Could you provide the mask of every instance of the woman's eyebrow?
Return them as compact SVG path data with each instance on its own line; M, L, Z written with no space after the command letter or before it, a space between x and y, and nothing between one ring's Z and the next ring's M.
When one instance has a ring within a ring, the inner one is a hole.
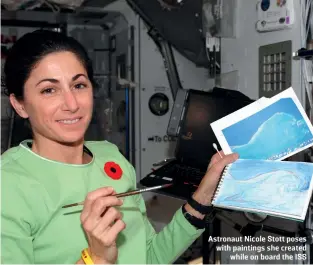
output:
M49 82L54 83L58 83L59 81L59 80L52 78L47 78L40 80L36 85L37 87L40 83L48 81ZM78 74L72 77L72 81L74 81L78 79L78 78L82 76L86 78L88 77L84 74Z
M48 81L49 82L53 83L57 83L60 82L56 79L50 78L46 78L41 80L36 84L37 87L40 83Z
M79 73L81 74L78 74L73 77L72 76L72 81L74 81L78 79L78 78L82 76L86 78L87 80L88 78L85 74Z

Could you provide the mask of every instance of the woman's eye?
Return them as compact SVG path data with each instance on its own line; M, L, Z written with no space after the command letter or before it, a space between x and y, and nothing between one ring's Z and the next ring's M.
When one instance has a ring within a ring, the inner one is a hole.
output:
M78 84L77 83L74 87L77 89L81 89L86 87L86 85L82 83Z
M49 94L54 92L54 89L52 88L48 88L43 90L40 92L43 94Z

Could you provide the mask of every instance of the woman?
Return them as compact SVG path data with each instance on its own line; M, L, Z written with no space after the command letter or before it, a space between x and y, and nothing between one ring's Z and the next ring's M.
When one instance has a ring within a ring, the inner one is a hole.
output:
M17 147L10 149L2 155L1 171L2 177L2 263L92 263L98 264L117 263L171 263L204 231L200 224L204 217L203 209L210 205L211 198L223 168L237 159L236 155L224 156L222 160L217 156L213 157L211 164L198 189L193 195L193 203L188 203L176 212L172 220L160 233L156 233L147 219L144 201L141 195L126 197L121 200L114 194L136 188L136 177L134 169L130 164L119 152L116 146L106 141L98 142L84 142L84 135L91 119L93 106L93 74L90 60L82 46L73 39L56 32L39 30L25 35L12 47L4 68L6 85L12 106L21 117L29 120L34 139L24 141ZM84 200L84 206L65 209L61 206ZM186 213L191 214L198 223L186 218Z

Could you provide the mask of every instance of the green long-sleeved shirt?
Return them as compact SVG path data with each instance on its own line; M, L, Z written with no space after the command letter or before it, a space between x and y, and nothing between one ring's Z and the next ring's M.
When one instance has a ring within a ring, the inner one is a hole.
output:
M89 164L79 165L66 164L46 159L39 156L32 152L28 145L28 141L24 141L18 147L12 148L3 154L1 158L1 176L2 180L1 191L2 197L1 228L1 255L2 263L13 263L17 264L34 263L49 263L60 264L77 262L80 258L81 250L87 247L88 243L81 225L80 216L82 206L71 208L61 208L64 205L84 200L87 193L103 186L113 186L117 193L136 188L136 177L134 169L130 163L121 155L116 146L106 141L98 142L86 142L85 146L93 153L93 159ZM195 229L184 217L180 208L175 214L171 222L160 232L156 233L147 218L145 203L141 195L124 197L123 205L120 209L127 227L118 235L117 244L119 252L117 263L124 264L171 263L204 231ZM122 176L118 181L111 178L104 172L104 164L111 161L119 164L123 172Z

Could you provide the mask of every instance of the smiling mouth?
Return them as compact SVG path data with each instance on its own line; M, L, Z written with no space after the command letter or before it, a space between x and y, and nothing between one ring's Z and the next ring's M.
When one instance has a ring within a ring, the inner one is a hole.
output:
M74 124L80 121L82 118L77 118L73 119L66 119L58 120L57 122L64 124Z

